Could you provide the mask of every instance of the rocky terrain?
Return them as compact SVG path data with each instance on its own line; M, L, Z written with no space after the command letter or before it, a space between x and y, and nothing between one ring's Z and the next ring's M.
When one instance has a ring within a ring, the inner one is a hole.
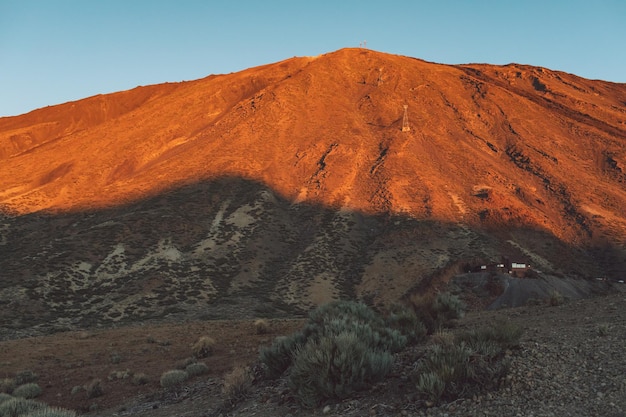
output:
M11 375L28 368L39 374L39 383L44 389L42 401L78 410L92 416L138 416L167 417L175 415L192 417L211 416L269 417L278 415L307 416L323 415L349 417L364 416L527 416L626 416L626 358L624 354L626 335L626 287L615 284L610 295L575 301L564 300L563 304L551 306L544 302L536 305L487 311L471 311L451 332L475 328L500 320L509 320L524 329L520 348L510 352L511 366L506 381L499 389L429 407L417 396L412 376L425 349L434 339L396 355L393 372L382 382L343 401L329 402L314 409L302 409L291 396L285 381L256 380L241 398L232 404L223 393L224 378L235 367L244 365L257 366L258 348L269 344L275 336L292 333L302 325L302 320L272 320L268 334L256 335L252 321L202 321L168 325L125 326L117 329L59 333L49 336L21 339L0 343L3 375ZM218 341L214 354L203 360L209 367L209 374L193 378L176 392L159 387L158 379L162 372L176 368L190 356L190 346L198 336L210 333ZM89 399L83 390L73 394L72 389L90 382L95 378L103 380L103 395ZM119 373L134 374L144 373L150 378L146 385L133 385L132 378L116 377Z

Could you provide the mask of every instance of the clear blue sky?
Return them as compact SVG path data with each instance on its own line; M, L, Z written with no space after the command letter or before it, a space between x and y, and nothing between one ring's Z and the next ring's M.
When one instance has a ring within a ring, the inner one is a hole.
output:
M377 1L327 0L238 0L0 0L0 116L17 115L37 108L149 84L197 79L212 74L229 73L295 56L316 55L356 45L365 40L368 48L447 64L470 63L505 64L515 62L569 72L588 78L626 83L626 0L381 0Z

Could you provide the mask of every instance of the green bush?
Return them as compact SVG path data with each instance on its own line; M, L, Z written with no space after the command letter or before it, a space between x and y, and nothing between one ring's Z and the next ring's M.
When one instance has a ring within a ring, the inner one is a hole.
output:
M522 329L510 322L501 321L492 326L460 333L454 340L447 339L443 343L432 346L427 352L418 367L417 388L418 392L429 402L436 403L443 398L452 400L462 393L476 392L497 387L500 381L507 373L509 364L505 354L505 350L517 347L522 334Z
M465 304L460 300L458 296L447 293L439 293L433 303L433 309L439 322L444 325L449 325L454 320L460 319L464 316Z
M314 310L309 315L308 324L315 329L323 329L326 323L334 319L341 318L351 322L367 323L373 327L384 327L384 320L370 308L363 303L350 301L335 301L320 306Z
M520 339L523 333L522 328L515 324L509 321L499 320L493 326L485 327L464 332L457 335L457 340L462 341L469 345L473 349L485 354L490 350L497 350L496 354L500 353L502 350L511 349L519 347Z
M15 398L11 395L3 392L0 392L0 404L13 398Z
M36 410L45 407L45 404L30 399L20 398L12 398L0 404L0 417L22 417L28 413Z
M407 343L415 344L424 340L427 334L426 326L421 322L413 310L404 304L395 304L391 306L390 312L386 319L386 321L389 327L398 331L407 338Z
M163 373L160 379L160 383L163 388L170 389L180 386L184 382L189 378L187 372L180 370L170 370Z
M41 408L27 414L22 417L76 417L76 412L69 410L56 407L44 407L46 408Z
M402 350L406 344L407 338L398 331L390 328L383 318L363 303L348 301L336 301L321 306L310 314L308 322L303 331L306 340L319 340L325 336L332 336L347 332L353 332L360 336L370 348L388 350L395 352Z
M391 370L392 356L388 352L371 348L355 333L345 332L331 337L325 336L320 340L307 343L297 354L289 378L290 386L298 399L304 406L313 407L319 404L323 400L329 398L345 398L354 392L366 388L370 384L383 378Z
M316 332L316 337L312 340L317 340L326 337L333 337L341 334L350 333L356 336L370 349L390 351L394 353L402 350L407 342L407 338L398 331L389 328L384 325L376 328L365 322L351 321L349 317L338 317L327 321L321 329Z
M41 388L38 384L34 383L27 383L17 387L13 392L13 396L18 397L29 399L35 398L39 396L42 392Z
M399 351L406 345L407 337L389 326L384 319L364 304L355 302L339 301L323 305L310 313L308 321L302 330L290 336L276 339L271 347L262 349L260 359L267 369L268 377L278 377L291 367L289 379L290 386L301 403L306 406L312 406L327 398L343 398L351 392L362 389L385 375L390 369L392 357L391 353Z
M291 365L293 360L293 354L300 346L304 344L306 340L303 334L298 332L290 336L280 336L275 339L271 347L267 348L265 347L260 350L260 360L265 366L267 376L272 379L280 377Z
M205 363L201 362L198 362L190 364L185 368L185 371L188 375L190 377L201 375L208 373L209 369L207 365Z

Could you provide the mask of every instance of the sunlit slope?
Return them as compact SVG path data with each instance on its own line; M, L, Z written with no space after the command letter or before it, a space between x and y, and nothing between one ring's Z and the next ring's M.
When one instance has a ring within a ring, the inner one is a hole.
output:
M202 180L233 176L259 181L292 202L310 202L369 213L388 213L492 227L524 225L547 231L573 243L593 239L623 239L626 234L626 85L587 80L568 74L530 66L444 65L362 49L345 49L317 57L292 59L231 74L213 76L190 82L150 86L41 109L21 116L0 119L0 204L22 214L41 210L70 211L118 205ZM402 132L404 105L408 105L409 132Z

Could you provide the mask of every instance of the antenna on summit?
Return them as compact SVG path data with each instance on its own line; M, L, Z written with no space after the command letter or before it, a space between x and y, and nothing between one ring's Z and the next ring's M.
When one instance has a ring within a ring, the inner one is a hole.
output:
M404 106L403 104L404 110L403 122L402 127L402 132L406 132L410 131L410 125L409 127L407 108L408 110L408 106L406 103Z

